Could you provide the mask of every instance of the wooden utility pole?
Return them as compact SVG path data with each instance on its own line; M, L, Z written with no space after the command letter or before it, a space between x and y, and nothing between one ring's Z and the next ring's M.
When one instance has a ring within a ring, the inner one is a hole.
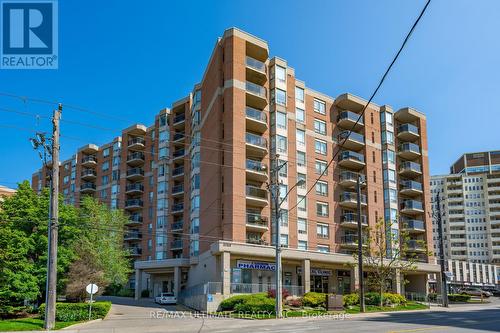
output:
M48 232L48 250L46 304L44 329L53 329L55 325L57 281L58 228L58 207L59 185L59 158L60 146L59 142L60 134L60 128L59 124L62 111L62 104L59 104L58 109L54 110L52 122L53 124L52 147L52 171L50 195L50 218Z
M436 196L437 212L437 217L439 246L440 254L439 256L441 273L441 282L442 304L444 308L449 306L448 302L447 287L447 278L445 273L446 269L446 265L444 249L444 243L443 226L441 212L441 205L439 192Z

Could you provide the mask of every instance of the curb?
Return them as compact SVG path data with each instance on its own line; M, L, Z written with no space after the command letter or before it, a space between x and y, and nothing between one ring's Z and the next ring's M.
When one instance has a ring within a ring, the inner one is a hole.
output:
M88 324L95 323L93 322L98 322L104 320L101 318L93 320L90 321L87 321L80 323L75 324L61 329L60 331L68 330L72 330L80 328L78 327L80 326L84 326Z

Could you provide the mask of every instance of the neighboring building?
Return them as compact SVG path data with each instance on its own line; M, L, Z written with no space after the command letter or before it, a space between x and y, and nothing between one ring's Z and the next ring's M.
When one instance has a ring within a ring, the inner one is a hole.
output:
M453 260L448 260L447 263L449 272L454 273L449 283L451 290L455 290L467 286L490 287L495 287L498 282L498 266L488 264L474 263L465 261Z
M436 254L439 255L437 219L437 212L436 195L439 194L441 199L441 217L443 222L444 244L445 258L450 259L468 261L475 263L491 263L496 264L500 263L500 151L463 154L453 165L450 175L432 176L430 184L432 196L434 245Z
M269 170L275 167L274 158L279 154L279 164L287 163L279 172L282 197L290 190L282 208L280 241L283 247L283 279L285 287L300 293L308 290L342 293L353 291L358 283L357 272L345 265L353 262L352 254L357 248L355 183L360 173L366 180L361 199L363 225L373 227L378 219L385 218L394 237L399 237L401 227L411 234L410 249L419 259L417 271L405 274L406 290L425 293L427 289L427 273L440 271L433 257L427 257L427 250L432 248L432 240L426 117L410 107L394 112L390 106L370 104L360 122L355 123L367 101L350 94L342 94L334 98L313 90L295 77L295 71L282 58L270 58L266 41L233 28L225 31L224 36L217 41L201 82L195 86L191 94L158 115L153 126L135 125L123 131L121 137L102 147L90 145L84 147L68 161L62 162L61 190L70 203L78 204L81 193L90 194L130 213L131 220L126 242L136 259L136 297L144 288L156 295L162 291L180 292L185 301L195 307L206 309L207 305L189 303L185 296L205 292L226 294L263 290L274 283L274 231L269 194L266 185L270 178ZM355 124L355 129L337 156L338 143ZM44 174L43 170L33 176L33 188L40 188ZM335 156L327 171L311 192L306 192ZM393 282L393 290L402 291L399 275ZM299 179L306 179L306 185L293 188Z
M16 190L9 188L5 186L0 185L0 202L4 200L3 199L4 197L8 197L14 195L16 192Z

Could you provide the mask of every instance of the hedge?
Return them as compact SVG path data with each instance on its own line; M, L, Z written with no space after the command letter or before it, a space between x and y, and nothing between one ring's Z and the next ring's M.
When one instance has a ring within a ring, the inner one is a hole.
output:
M250 297L243 302L238 304L234 307L234 311L239 312L259 312L274 313L275 309L275 300L271 298L265 297Z
M305 293L302 299L302 303L304 306L315 307L320 307L318 306L326 307L326 295L325 293L311 292L307 292L309 293Z
M251 299L260 299L267 298L265 293L259 293L257 294L252 294L236 295L224 300L220 303L219 308L222 311L233 311L237 305L245 302Z
M56 303L56 321L64 322L79 321L84 321L89 319L89 303ZM92 304L92 314L91 319L97 319L104 318L109 311L111 306L111 302L96 302ZM42 319L44 319L45 313L45 304L42 304L39 308L39 313Z
M352 294L347 294L343 296L343 302L344 306L351 306L359 304L359 294L357 293L350 293Z
M383 305L394 305L405 304L407 301L405 297L401 295L394 293L383 293ZM373 305L380 306L380 294L375 292L369 292L365 294L365 305ZM350 294L344 295L343 300L345 306L351 306L359 304L359 293L352 293Z
M468 302L471 298L471 296L470 295L462 294L449 294L448 296L448 300L451 302Z

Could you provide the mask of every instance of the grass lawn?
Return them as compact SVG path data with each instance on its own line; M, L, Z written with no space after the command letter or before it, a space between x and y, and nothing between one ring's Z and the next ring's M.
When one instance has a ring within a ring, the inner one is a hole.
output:
M389 307L385 306L383 307L370 305L366 305L365 309L367 313L368 312L374 312L397 311L420 310L428 309L427 305L415 302L409 302L405 305L401 305L393 307ZM360 313L359 308L360 307L356 305L349 309L346 309L346 313L353 314L355 314Z
M36 318L19 318L21 319L0 320L0 331L22 331L39 330L43 330L43 326L44 322L42 319ZM56 322L55 329L61 329L68 326L78 323L79 322Z

